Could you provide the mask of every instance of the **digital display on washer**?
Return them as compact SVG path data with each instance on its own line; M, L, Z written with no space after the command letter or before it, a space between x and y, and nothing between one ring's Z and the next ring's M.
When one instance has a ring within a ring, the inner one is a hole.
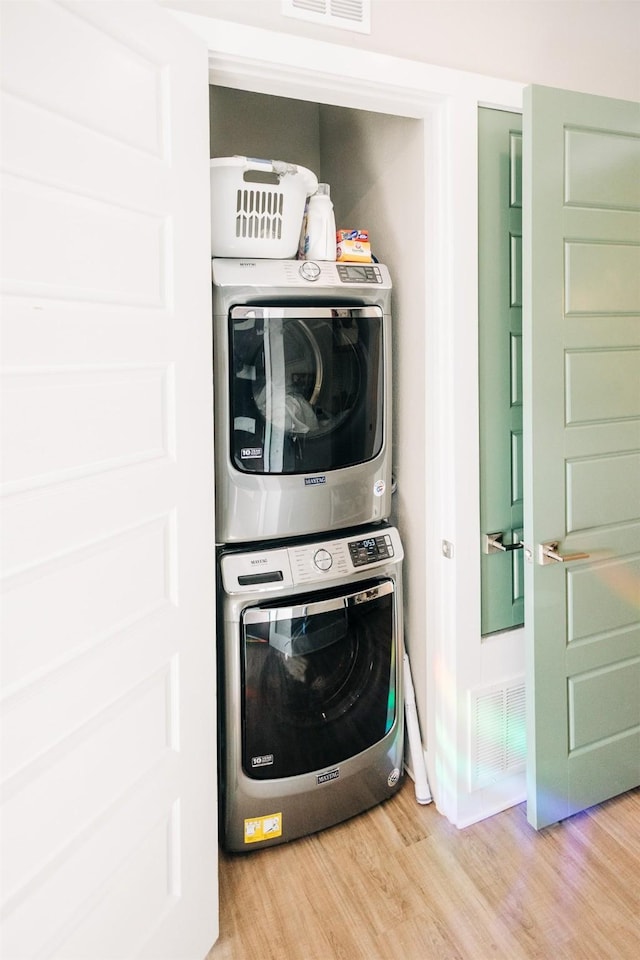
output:
M380 272L375 265L353 264L342 264L337 264L337 269L339 277L342 282L353 283L378 283L382 282Z
M361 540L348 542L349 550L352 562L354 566L360 566L380 561L389 558L393 556L393 549L390 536L388 535L366 538Z

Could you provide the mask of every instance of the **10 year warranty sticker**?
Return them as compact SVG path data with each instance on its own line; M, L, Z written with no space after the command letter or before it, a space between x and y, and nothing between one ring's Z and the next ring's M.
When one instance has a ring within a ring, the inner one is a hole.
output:
M247 819L244 820L244 842L245 844L268 840L282 836L282 813L276 813L262 817Z

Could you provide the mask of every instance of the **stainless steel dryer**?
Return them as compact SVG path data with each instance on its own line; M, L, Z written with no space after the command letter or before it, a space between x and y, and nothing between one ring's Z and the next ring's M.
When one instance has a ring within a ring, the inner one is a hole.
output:
M246 852L306 835L351 817L391 796L400 786L403 757L404 720L402 678L402 546L397 530L385 524L320 541L311 538L262 549L224 551L220 558L221 597L219 633L221 724L221 838L226 850Z
M391 281L386 266L303 261L213 259L212 268L214 287L214 371L216 475L216 538L219 543L237 543L321 533L387 519L391 508Z

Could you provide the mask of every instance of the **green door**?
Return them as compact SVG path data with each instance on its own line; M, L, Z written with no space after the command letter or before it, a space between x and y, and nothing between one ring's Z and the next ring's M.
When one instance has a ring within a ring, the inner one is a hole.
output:
M522 118L517 114L482 108L479 112L478 147L479 181L479 388L481 583L481 631L483 635L522 625L524 612L523 557L522 549L508 549L521 542L523 518L522 472L522 298L521 174ZM500 546L492 545L491 535L500 535Z
M527 627L527 665L528 819L537 829L640 784L640 105L534 86L526 91L523 133L524 397L525 561L525 620Z

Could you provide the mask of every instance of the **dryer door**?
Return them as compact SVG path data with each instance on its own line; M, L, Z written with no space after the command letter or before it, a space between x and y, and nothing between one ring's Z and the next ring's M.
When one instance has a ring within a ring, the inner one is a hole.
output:
M384 376L383 313L379 307L242 306L232 308L230 318L230 459L238 471L256 474L290 474L323 472L366 462L379 455L383 440L383 388Z
M352 757L384 738L395 725L397 708L398 658L394 583L390 578L359 583L357 592L327 591L244 609L241 625L242 689L242 763L245 773L254 780L288 777L326 768Z

